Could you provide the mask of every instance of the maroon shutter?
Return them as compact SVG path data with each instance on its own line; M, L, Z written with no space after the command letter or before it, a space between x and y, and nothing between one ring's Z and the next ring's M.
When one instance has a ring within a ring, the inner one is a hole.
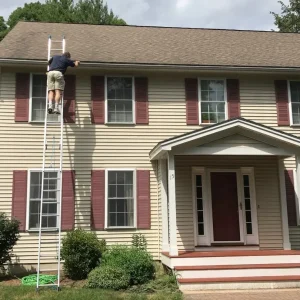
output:
M294 185L294 181L293 170L285 170L285 174L286 194L287 206L288 216L288 220L289 226L297 226L297 222L296 203Z
M64 102L64 109L63 113L64 117L64 121L67 123L75 123L75 109L76 105L75 101L76 97L76 76L74 75L66 75L65 78Z
M150 195L150 171L148 170L137 170L137 227L140 229L150 229L151 227L151 216Z
M26 73L17 73L16 76L15 100L15 121L18 122L28 122L29 117L29 100L30 94L29 96L30 84L30 74Z
M228 119L240 117L240 93L239 80L237 79L227 79L227 93L228 113Z
M26 217L27 185L27 171L13 171L13 177L12 198L12 216L17 219L21 222L20 225L19 230L21 231L25 231L26 227Z
M198 80L193 78L186 78L185 81L185 85L186 105L186 121L187 125L199 125L199 117L198 96Z
M148 99L148 78L135 78L135 96L136 116L136 124L149 124L149 120Z
M288 90L287 83L287 81L285 80L275 80L275 91L276 97L277 113L277 117L278 125L281 126L290 126L289 115Z
M91 221L93 229L97 229L102 230L104 229L105 211L105 171L103 170L92 170L91 191Z
M75 215L75 171L67 170L63 171L62 180L62 215L61 226L62 230L70 230L74 229Z
M92 76L91 79L91 89L92 111L91 115L92 119L92 123L97 124L104 124L105 120L105 113L104 92L104 76Z

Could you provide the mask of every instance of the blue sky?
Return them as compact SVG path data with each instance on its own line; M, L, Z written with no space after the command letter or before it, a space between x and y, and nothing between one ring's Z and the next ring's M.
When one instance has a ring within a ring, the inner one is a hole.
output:
M108 5L114 12L125 20L128 24L137 25L144 25L167 26L219 28L238 29L271 30L275 29L273 16L270 13L270 11L280 12L280 5L277 0L107 0ZM22 0L0 0L0 15L7 19L10 13L19 6L23 6L26 1ZM284 0L283 3L288 3L288 0Z

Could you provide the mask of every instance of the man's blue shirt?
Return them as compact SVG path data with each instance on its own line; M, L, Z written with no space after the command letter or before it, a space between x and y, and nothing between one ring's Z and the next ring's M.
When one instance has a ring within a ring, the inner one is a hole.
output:
M59 71L63 74L65 74L67 67L74 67L75 65L74 61L71 60L66 57L67 56L61 55L54 55L49 61L50 66L49 71Z

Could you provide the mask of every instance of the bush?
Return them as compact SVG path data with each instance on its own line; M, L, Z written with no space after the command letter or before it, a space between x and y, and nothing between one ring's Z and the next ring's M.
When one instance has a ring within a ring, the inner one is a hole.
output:
M130 276L130 285L138 284L142 284L152 279L153 279L155 270L153 260L151 255L147 252L143 250L134 247L118 246L114 246L105 252L103 256L103 264L107 266L119 267L125 270Z
M128 288L130 283L130 277L128 273L122 268L113 266L105 265L107 266L102 266L92 270L88 276L88 278L86 286L90 288L98 288L118 290Z
M91 232L87 232L81 229L77 229L67 233L67 236L62 240L62 244L61 257L65 260L64 265L64 270L66 275L70 278L76 280L81 279L85 279L91 270L99 265L102 252L106 247L104 241L99 241L95 233Z
M9 220L7 216L3 213L0 213L0 271L1 269L4 273L4 264L11 261L11 252L14 246L18 240L19 238L19 226L20 222L14 219L13 220Z
M133 234L132 237L132 246L142 250L147 250L147 241L144 235L140 234Z

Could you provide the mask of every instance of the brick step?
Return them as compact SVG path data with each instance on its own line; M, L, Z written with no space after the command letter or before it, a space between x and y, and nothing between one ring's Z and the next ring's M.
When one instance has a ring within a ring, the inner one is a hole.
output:
M216 265L196 266L176 266L173 268L177 271L188 271L207 270L225 270L246 269L278 269L287 268L285 269L294 268L300 268L300 263L284 263L280 264L257 264L237 265Z
M242 282L266 282L270 281L274 282L283 281L299 281L300 279L300 275L293 275L291 276L267 276L245 277L238 277L216 278L179 278L177 279L179 284L188 284L215 283L223 283L227 282L231 283Z

